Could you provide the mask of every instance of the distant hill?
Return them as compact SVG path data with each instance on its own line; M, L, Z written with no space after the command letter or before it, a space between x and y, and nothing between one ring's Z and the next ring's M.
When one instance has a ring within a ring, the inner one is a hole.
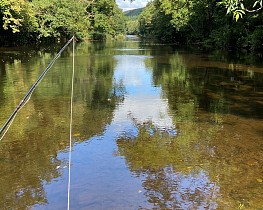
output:
M124 12L124 15L128 17L132 17L139 16L142 12L144 8L139 8L137 9L129 10Z

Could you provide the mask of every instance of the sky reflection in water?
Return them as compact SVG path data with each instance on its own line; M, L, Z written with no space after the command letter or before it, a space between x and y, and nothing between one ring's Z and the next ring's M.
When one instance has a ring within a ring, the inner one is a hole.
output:
M73 129L75 143L72 156L71 209L233 209L244 207L258 210L262 205L262 89L262 68L250 66L214 59L206 55L182 53L165 46L152 45L132 39L124 42L104 43L83 43L78 45L76 51L76 68ZM67 50L60 58L35 91L30 101L19 114L10 131L0 146L0 165L1 169L0 184L0 206L4 209L66 209L67 198L68 160L68 120L70 82L72 62L71 51ZM29 52L30 58L24 49L22 54L17 52L1 65L0 102L1 114L0 119L2 123L21 97L30 87L41 71L53 57L53 50L36 53L34 49ZM6 60L6 53L2 50L0 55Z
M125 91L124 99L115 109L111 123L107 125L103 134L99 136L95 136L75 146L73 154L71 205L75 209L87 208L90 209L111 209L164 208L168 209L179 208L185 209L194 208L206 208L215 209L217 206L215 199L219 194L219 187L209 179L209 174L201 168L193 168L185 174L168 165L162 168L150 170L139 168L137 172L129 168L124 156L118 154L119 149L116 144L117 139L127 139L137 138L140 131L140 126L148 126L146 130L152 137L156 133L165 133L172 137L176 137L177 132L175 124L173 122L173 117L169 112L169 107L167 99L163 97L161 88L153 85L151 70L145 67L145 59L153 58L149 56L123 55L118 55L114 57L117 61L114 73L114 79L116 84L122 84ZM51 202L53 196L49 196L49 202Z

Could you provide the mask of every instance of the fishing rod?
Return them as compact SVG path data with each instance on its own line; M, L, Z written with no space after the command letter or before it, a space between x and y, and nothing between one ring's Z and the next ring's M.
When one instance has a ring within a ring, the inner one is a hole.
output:
M74 35L64 46L57 54L54 58L45 69L41 74L36 81L31 87L20 102L17 106L13 112L7 120L2 127L0 131L0 137L2 134L12 121L21 108L29 101L30 97L35 89L37 85L38 85L45 75L50 69L61 54L66 48L74 39ZM0 142L2 138L3 138L3 136L0 140ZM5 132L3 135L4 136Z

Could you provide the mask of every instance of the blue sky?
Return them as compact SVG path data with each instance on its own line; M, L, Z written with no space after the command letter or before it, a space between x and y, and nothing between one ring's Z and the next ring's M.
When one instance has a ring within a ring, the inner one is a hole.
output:
M120 8L124 11L130 10L132 9L141 8L146 6L147 2L151 1L149 0L136 0L131 3L129 0L116 0L117 5L118 3L119 8Z

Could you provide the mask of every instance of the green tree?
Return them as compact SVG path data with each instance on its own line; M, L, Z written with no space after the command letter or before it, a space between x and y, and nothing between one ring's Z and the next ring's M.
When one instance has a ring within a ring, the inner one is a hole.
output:
M91 21L91 25L92 35L94 39L105 39L107 34L113 37L114 37L118 34L123 34L125 30L125 27L124 16L122 12L117 6L116 2L113 0L96 0L89 2L89 6L87 7L88 17L89 15Z
M180 34L179 36L178 31L182 28L185 23L176 21L177 15L173 20L173 14L171 13L172 9L166 11L164 6L166 6L160 0L156 0L154 1L149 3L142 13L141 14L139 18L139 27L140 35L147 37L155 38L159 39L163 41L173 41L171 40L177 41L181 39Z
M0 3L0 17L2 21L2 25L4 30L8 30L9 29L14 33L20 32L21 29L24 25L24 27L28 27L27 31L32 31L33 29L36 25L34 18L34 14L33 9L30 4L27 0L1 0Z
M3 27L0 30L0 38L6 42L7 40L17 42L22 40L26 41L57 40L61 38L68 38L74 34L77 38L82 39L98 34L103 36L110 35L111 37L115 37L119 34L123 34L125 30L124 16L114 0L33 0L0 0L0 23Z
M167 15L171 15L171 19L170 21L173 26L178 30L180 30L183 26L187 25L191 16L192 12L193 5L193 1L187 0L180 0L176 1L170 0L159 0L160 4L160 9Z
M79 38L83 38L88 35L89 28L90 24L88 17L86 13L86 8L87 4L86 1L78 0L74 1L68 0L33 0L32 3L36 12L36 16L38 24L37 33L39 38L43 38L50 37L55 38L72 36L74 34Z
M131 35L138 34L139 32L138 27L139 29L138 21L136 18L135 20L129 19L131 20L127 20L126 23L126 33L129 34L133 34Z
M153 21L156 9L156 7L154 3L152 1L151 3L147 5L147 6L141 14L139 18L139 29L140 35L145 36L143 37L150 36L153 32Z

